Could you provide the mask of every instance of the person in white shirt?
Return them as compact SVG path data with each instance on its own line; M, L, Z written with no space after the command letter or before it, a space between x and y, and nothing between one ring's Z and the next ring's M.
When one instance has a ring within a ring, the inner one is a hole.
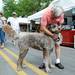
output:
M17 15L16 12L13 12L12 15L12 17L9 17L7 21L8 24L12 26L11 27L13 28L13 31L14 29L17 34L20 32L20 28Z

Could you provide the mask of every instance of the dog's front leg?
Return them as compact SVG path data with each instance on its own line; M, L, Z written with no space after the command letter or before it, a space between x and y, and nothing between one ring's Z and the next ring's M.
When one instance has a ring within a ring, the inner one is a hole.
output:
M28 49L24 49L23 51L22 48L19 54L19 58L17 64L17 70L20 71L22 70L23 66L22 67L23 63L23 60L26 55L28 51Z
M50 56L49 61L49 68L55 68L55 67L52 63L51 58L51 54L53 51L53 47L50 51L49 49L49 58Z
M49 51L45 49L43 51L43 62L45 65L45 70L46 72L50 72L49 63Z

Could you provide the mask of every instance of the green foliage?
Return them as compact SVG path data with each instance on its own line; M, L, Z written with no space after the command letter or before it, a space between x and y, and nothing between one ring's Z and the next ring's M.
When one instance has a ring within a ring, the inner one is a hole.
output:
M17 5L18 10L17 10L19 15L29 15L36 11L36 10L38 6L38 4L36 0L31 1L33 0L19 0L18 7ZM35 2L35 3L34 4L34 2Z
M4 0L4 13L6 17L11 16L12 12L16 10L16 5L13 0Z
M15 11L18 15L19 16L27 16L32 14L40 10L41 10L49 5L50 1L53 1L51 0L18 0L18 3L15 2L15 0L4 0L4 5L5 3L4 9L4 13L6 17L11 16L13 11Z

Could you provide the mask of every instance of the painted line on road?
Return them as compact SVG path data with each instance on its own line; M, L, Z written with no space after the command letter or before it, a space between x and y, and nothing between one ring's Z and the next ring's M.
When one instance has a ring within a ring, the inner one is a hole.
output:
M19 71L19 72L15 69L17 69L17 65L4 53L1 51L0 50L0 54L4 59L5 60L6 60L9 65L16 71L17 75L28 75L23 71Z
M49 74L41 70L32 64L28 63L30 62L24 61L25 64L34 72L38 75L47 75ZM4 48L4 50L5 50L17 59L18 59L18 54L17 56L14 52L7 48Z

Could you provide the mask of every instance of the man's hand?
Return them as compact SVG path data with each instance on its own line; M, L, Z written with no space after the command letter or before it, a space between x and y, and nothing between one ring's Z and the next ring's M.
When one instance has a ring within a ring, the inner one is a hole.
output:
M55 35L54 33L53 38L55 42L58 38L58 35L56 34Z

